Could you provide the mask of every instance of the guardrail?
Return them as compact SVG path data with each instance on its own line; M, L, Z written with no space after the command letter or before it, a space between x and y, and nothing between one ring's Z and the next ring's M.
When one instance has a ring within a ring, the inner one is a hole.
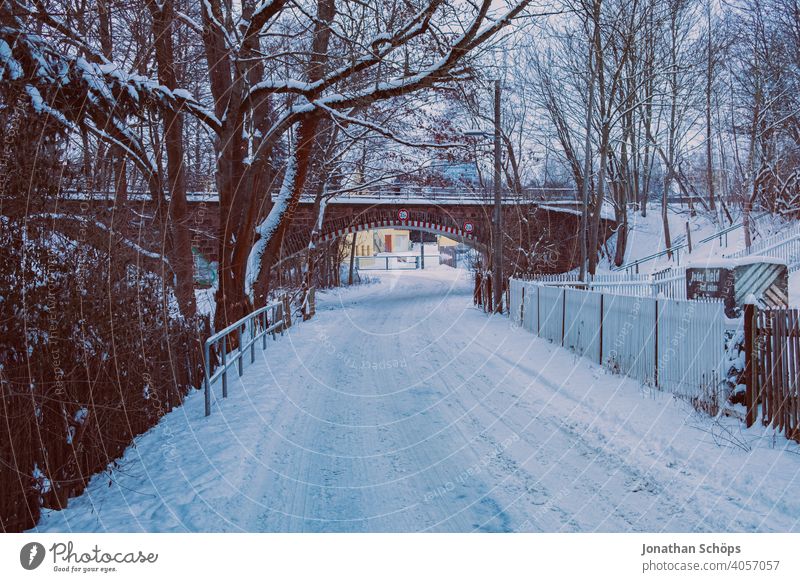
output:
M531 282L541 285L560 287L572 287L585 290L632 296L647 297L660 297L672 299L686 299L687 293L685 280L686 276L686 267L669 267L664 270L649 274L616 274L589 276L584 280L580 280L576 273L534 276L534 277L522 275L516 278L522 281Z
M266 342L267 334L272 334L274 340L276 332L282 332L291 325L288 295L280 301L274 302L256 310L229 326L209 337L204 343L204 367L205 375L204 382L205 416L209 416L211 412L211 386L221 375L222 379L222 397L227 399L228 393L227 371L234 363L238 363L238 375L242 376L244 369L244 358L245 350L250 349L250 360L252 365L255 359L255 344L258 339L262 338L262 350L266 348ZM210 362L211 348L221 342L221 365L212 375ZM227 352L227 337L237 333L238 349L232 355Z

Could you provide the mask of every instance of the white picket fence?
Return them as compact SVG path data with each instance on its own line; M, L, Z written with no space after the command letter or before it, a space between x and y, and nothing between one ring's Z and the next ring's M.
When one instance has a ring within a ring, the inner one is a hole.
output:
M516 279L510 279L510 315L513 322L523 328L617 372L693 401L709 404L723 403L727 397L725 380L730 366L725 346L726 333L737 332L742 324L741 320L730 320L725 317L723 302L690 300L617 294Z
M749 247L733 253L725 255L728 258L738 258L750 256L767 256L784 260L791 272L800 269L800 224L796 224L783 231L774 235L758 241Z
M648 297L659 297L677 299L686 299L686 267L681 267L667 269L651 274L630 274L624 273L593 276L585 281L580 280L576 273L571 273L552 275L537 275L530 279L524 280L538 282L550 286L571 287L580 289L625 295Z

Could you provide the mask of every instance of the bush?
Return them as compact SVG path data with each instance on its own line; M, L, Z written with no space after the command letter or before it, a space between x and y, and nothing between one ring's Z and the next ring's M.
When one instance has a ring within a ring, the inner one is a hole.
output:
M164 290L160 278L135 268L136 252L124 246L99 250L47 230L5 218L0 236L0 368L0 491L0 526L3 531L21 531L36 525L41 507L64 508L69 498L82 492L90 477L116 460L135 437L157 423L160 417L181 402L190 387L201 385L200 341L208 326L181 318L168 289Z

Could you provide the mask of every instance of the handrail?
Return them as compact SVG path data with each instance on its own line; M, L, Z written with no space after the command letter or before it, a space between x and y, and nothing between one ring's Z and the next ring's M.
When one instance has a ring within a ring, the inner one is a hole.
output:
M729 254L723 255L727 258L738 258L754 254L760 254L771 251L800 237L800 226L794 225L789 228L788 232L782 231L756 242L750 246L739 250Z
M674 253L689 246L689 242L683 234L682 242L674 245L666 249L624 264L618 267L611 267L615 271L627 270L633 267L637 267L637 274L639 265L670 253ZM697 245L705 243L741 228L745 223L739 222L702 239L698 240L695 244ZM769 214L768 212L765 212L754 219L758 220Z
M288 301L284 300L271 303L256 310L209 337L204 344L204 384L205 416L209 416L211 412L211 385L222 375L222 396L226 399L228 394L227 377L227 370L234 362L238 363L239 376L243 375L244 363L244 350L250 348L251 365L255 359L255 342L262 337L262 350L266 348L266 336L271 333L275 340L275 333L279 331L281 335L288 326L285 309ZM222 341L221 358L223 364L211 374L210 359L211 347ZM229 362L225 339L233 333L238 333L238 351Z
M410 264L413 262L414 266L414 270L419 269L421 265L420 255L374 255L372 256L363 256L355 257L358 269L366 271L373 270L391 270L389 264L389 259L401 259L397 262ZM363 266L363 261L374 261L376 265L380 261L385 263L385 267L369 266ZM409 267L397 267L397 270L413 270Z

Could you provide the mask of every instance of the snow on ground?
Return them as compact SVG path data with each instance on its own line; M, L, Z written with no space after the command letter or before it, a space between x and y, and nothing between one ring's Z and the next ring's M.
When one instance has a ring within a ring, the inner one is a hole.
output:
M471 306L471 283L466 272L442 267L422 271L381 273L381 283L321 294L315 319L297 326L266 348L240 380L232 370L229 399L215 400L213 415L204 419L202 393L195 393L128 449L116 470L95 476L84 494L62 511L46 511L37 529L41 531L672 531L800 531L800 448L759 428L745 431L733 418L715 422L681 401L606 371L523 330L512 328L506 316L487 316Z

